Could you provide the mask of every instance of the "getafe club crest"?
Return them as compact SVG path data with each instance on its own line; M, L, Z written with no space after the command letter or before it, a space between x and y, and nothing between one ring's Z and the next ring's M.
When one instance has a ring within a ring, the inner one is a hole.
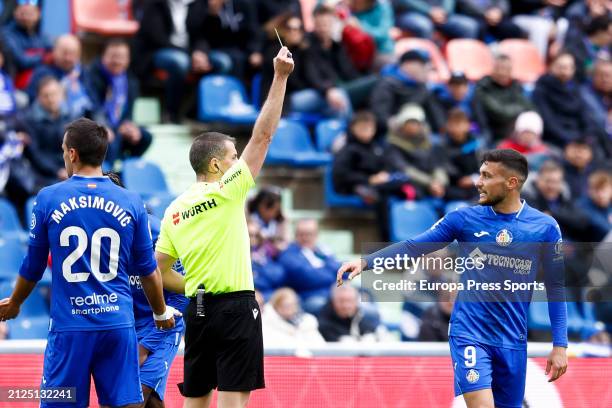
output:
M466 377L467 381L471 384L472 384L476 383L479 379L479 375L478 371L474 369L471 369L467 372Z
M513 237L510 231L506 229L503 229L497 233L496 238L496 243L499 245L503 247L507 246L512 242L513 238Z

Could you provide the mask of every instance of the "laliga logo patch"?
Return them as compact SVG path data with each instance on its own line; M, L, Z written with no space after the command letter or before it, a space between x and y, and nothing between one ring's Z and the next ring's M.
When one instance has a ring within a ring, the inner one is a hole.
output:
M31 219L31 223L30 228L33 229L35 228L36 224L36 217L34 213L32 213Z
M563 242L561 238L559 238L559 239L555 245L554 250L555 254L557 255L561 255L563 251Z
M479 375L478 371L474 369L471 369L467 372L466 377L467 381L471 384L472 384L476 383L479 379Z
M507 229L503 229L497 233L496 238L496 243L501 246L503 247L507 246L512 242L513 238L512 234Z

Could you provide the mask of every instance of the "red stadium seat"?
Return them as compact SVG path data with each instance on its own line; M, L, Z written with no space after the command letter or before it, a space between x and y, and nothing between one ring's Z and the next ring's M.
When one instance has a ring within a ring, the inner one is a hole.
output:
M545 71L545 64L540 54L535 46L530 41L522 39L508 39L503 41L499 45L499 52L509 56L513 64L513 77L521 82L528 83L534 83Z
M486 45L478 40L468 39L455 39L448 42L446 49L446 55L448 64L451 71L461 71L465 73L469 80L476 81L491 73L493 68L494 62L492 53Z
M127 0L120 2L117 0L72 0L72 17L74 30L77 32L89 32L105 36L129 36L134 34L138 31L139 23L131 18L131 0Z
M446 82L450 77L450 73L443 56L437 46L431 40L416 38L404 38L397 41L395 47L395 55L398 57L405 52L414 49L419 49L427 51L430 57L433 69L430 73L430 81L437 82Z

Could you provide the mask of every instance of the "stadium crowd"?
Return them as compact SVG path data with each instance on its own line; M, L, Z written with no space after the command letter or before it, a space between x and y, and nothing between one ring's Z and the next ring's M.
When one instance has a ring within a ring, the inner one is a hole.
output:
M259 99L264 99L272 79L272 59L279 47L275 31L291 50L296 68L288 81L285 114L319 119L336 118L346 125L346 134L333 142L332 186L338 194L356 195L375 210L382 240L390 239L389 202L403 200L426 202L442 215L447 202L472 202L479 196L473 181L478 177L481 151L495 147L516 149L527 156L532 171L523 191L528 204L555 217L567 242L611 241L612 209L612 6L604 0L569 1L565 0L337 0L333 1L231 0L167 0L131 1L131 13L141 26L132 38L108 38L100 54L85 62L80 38L68 32L52 40L41 29L41 0L4 1L0 42L0 191L20 210L41 187L66 179L61 146L65 124L83 115L106 125L111 141L106 166L109 170L125 158L142 156L155 136L133 121L134 101L155 83L163 83L163 121L178 124L195 111L191 94L200 78L213 74L233 75L248 89L260 83ZM287 220L281 211L281 195L276 188L262 188L249 203L251 251L255 285L262 301L265 343L269 345L295 344L310 345L332 340L373 341L390 339L388 329L399 329L386 323L373 303L358 301L370 295L349 286L332 289L340 262L317 243L318 226L316 220ZM433 53L419 47L396 53L396 40L407 37L423 38L442 51L453 38L479 39L495 53L491 73L475 80L464 71L451 71L447 78L432 80ZM452 300L434 292L426 301L405 301L400 331L402 340L445 341ZM610 303L592 304L579 297L576 303L581 326L574 339L608 343L612 316ZM500 40L529 39L548 69L532 83L515 80L520 69L509 55L498 52ZM577 287L590 287L588 272L570 254L571 276ZM294 221L295 237L288 236ZM0 339L7 331L0 325Z

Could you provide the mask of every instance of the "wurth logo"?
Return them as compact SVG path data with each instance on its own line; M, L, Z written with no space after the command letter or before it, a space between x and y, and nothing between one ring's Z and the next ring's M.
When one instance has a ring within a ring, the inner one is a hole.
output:
M173 220L173 224L176 225L180 222L180 214L177 212L172 215Z

